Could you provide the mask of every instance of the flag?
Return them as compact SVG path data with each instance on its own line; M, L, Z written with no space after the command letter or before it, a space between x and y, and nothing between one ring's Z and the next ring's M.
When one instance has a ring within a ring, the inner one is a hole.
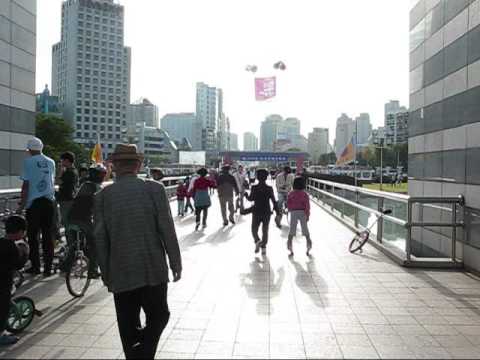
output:
M91 160L96 164L102 164L103 162L102 148L100 142L100 138L98 135L97 142L97 143L94 148L91 155Z
M353 135L351 141L347 144L345 148L337 160L336 165L338 166L347 164L351 162L355 161L355 149L356 149L354 136Z
M258 101L262 101L267 100L276 96L276 77L270 77L266 78L256 78L255 81L255 92L256 100Z

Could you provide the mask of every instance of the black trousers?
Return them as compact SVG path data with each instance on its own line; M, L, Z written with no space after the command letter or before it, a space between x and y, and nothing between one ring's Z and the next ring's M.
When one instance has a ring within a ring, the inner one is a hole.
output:
M7 321L10 308L11 294L10 289L0 289L0 336L2 335L6 328Z
M254 213L252 217L252 223L251 227L252 233L255 243L261 241L261 248L266 248L268 241L269 224L270 222L271 216L270 214L264 215L259 215ZM262 226L262 239L259 238L258 231L261 224Z
M206 223L208 215L208 207L206 206L202 207L196 207L195 209L196 219L196 223L199 224L200 224L201 218L201 214L203 211L203 219L202 224L205 225L206 225Z
M160 285L151 287L144 287L130 291L114 294L114 299L119 330L123 348L126 359L154 359L160 337L169 320L170 314L167 301L167 282ZM140 318L140 311L142 308L146 316L146 323L144 328L141 327Z
M54 237L53 235L54 227L55 202L45 198L40 198L35 200L27 211L27 233L30 250L30 258L33 269L39 271L40 267L39 240L39 234L41 231L42 237L42 244L44 263L44 272L51 271L54 253Z

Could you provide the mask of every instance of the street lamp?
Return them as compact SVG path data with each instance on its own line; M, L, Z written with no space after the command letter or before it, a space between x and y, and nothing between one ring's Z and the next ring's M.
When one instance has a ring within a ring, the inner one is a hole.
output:
M376 146L376 149L380 149L380 191L384 190L383 189L383 158L384 140L386 140L382 137L383 138L379 138L374 144L376 145L380 145L381 146Z

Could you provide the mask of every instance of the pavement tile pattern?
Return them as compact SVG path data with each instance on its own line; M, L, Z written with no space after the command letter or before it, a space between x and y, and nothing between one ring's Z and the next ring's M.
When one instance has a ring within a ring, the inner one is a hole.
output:
M272 224L267 256L255 256L249 217L237 217L237 225L222 228L218 202L214 201L209 217L209 227L203 232L195 232L192 215L176 221L184 262L183 280L169 286L170 321L162 336L156 358L161 359L269 358L294 359L345 359L410 358L431 359L480 358L480 280L471 273L415 270L399 267L375 249L367 245L362 255L351 255L346 249L351 236L351 232L318 207L312 209L310 229L314 243L313 258L306 257L304 239L298 236L294 244L295 256L289 260L286 248L288 226L279 231ZM98 280L94 282L83 299L75 300L68 295L63 278L56 276L48 280L36 279L26 284L20 291L35 299L38 308L44 312L43 318L36 318L17 344L9 348L0 348L0 358L48 358L77 359L101 358L122 359L123 355L117 328L113 299Z

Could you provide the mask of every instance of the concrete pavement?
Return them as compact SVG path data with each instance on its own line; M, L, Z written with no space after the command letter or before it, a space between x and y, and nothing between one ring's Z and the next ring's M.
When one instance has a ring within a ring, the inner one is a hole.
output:
M313 204L310 226L314 245L312 259L305 256L305 240L299 236L294 244L295 256L292 260L287 257L286 244L288 229L277 230L272 223L267 257L255 256L253 241L250 232L250 217L239 218L237 224L223 229L218 202L215 198L210 214L206 231L194 233L194 218L176 219L178 234L183 252L184 264L183 280L169 287L170 320L159 345L157 358L480 358L480 280L471 274L458 272L413 270L399 267L368 244L363 254L352 255L346 250L353 233ZM36 319L17 345L0 349L0 358L123 358L117 327L113 300L99 281L95 281L84 299L72 300L67 291L62 277L28 283L22 290L36 300L37 306L46 315Z

